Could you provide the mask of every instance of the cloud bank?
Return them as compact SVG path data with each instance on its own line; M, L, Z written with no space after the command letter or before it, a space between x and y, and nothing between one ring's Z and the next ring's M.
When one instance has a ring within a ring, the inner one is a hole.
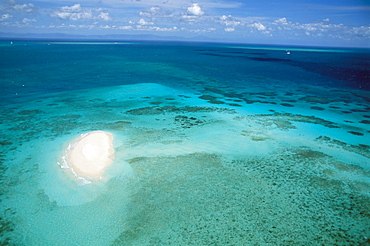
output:
M108 12L102 12L102 8L95 9L89 8L85 8L81 7L81 4L75 4L71 6L64 6L55 11L51 14L51 17L56 17L60 18L64 20L70 20L74 21L83 20L99 20L108 21L112 20Z
M168 0L164 1L151 0L145 1L120 1L116 0L95 2L84 0L74 4L55 3L51 4L41 4L43 0L36 2L18 2L14 0L10 0L0 4L0 29L5 30L17 27L49 32L69 29L88 34L92 32L105 34L110 33L140 33L167 32L173 35L187 36L193 33L203 33L216 38L223 37L227 42L231 39L240 40L264 40L269 41L296 40L304 40L308 38L314 40L321 40L325 39L349 41L358 40L370 43L370 25L362 25L356 26L339 23L333 23L329 17L325 16L320 20L310 22L294 21L285 16L276 17L266 16L241 15L237 10L244 4L230 1L225 2L219 1L190 2L185 0L173 2ZM229 14L232 10L236 10L233 14Z

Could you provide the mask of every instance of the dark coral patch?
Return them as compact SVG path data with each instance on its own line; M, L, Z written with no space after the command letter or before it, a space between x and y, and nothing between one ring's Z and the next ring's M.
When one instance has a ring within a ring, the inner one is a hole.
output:
M326 104L330 102L331 102L331 101L325 98L316 96L308 96L300 98L300 100L303 100L307 102L315 103Z
M258 101L259 103L270 104L278 104L276 102L264 101Z
M199 97L200 99L209 100L215 100L218 98L210 95L203 95Z
M7 141L0 141L0 145L3 146L7 145L11 145L14 143Z
M291 151L293 151L295 155L300 156L298 157L309 159L322 158L328 156L324 153L319 151L312 150L306 147L300 147L302 148L298 148Z
M128 121L118 121L109 123L106 124L107 128L115 130L121 130L128 125L129 125L132 123Z
M150 104L154 105L158 105L163 103L159 101L154 101L156 102L150 102Z
M228 104L230 106L242 107L243 106L238 104L232 103Z
M225 102L217 100L211 100L207 102L210 102L208 103L217 104L225 104Z
M134 115L151 115L162 114L163 112L164 111L160 109L162 108L150 107L142 107L144 108L132 109L127 111L126 113Z
M350 111L342 111L342 113L349 114L353 112Z
M325 110L324 108L316 106L312 106L314 107L311 107L311 109L318 110L322 111Z
M293 121L303 122L316 124L320 124L325 126L329 128L340 128L340 127L336 125L336 123L312 116L296 115L287 113L281 114L283 113L275 113L275 115L280 116L284 116L284 117Z
M360 123L366 124L370 124L370 120L364 120L360 121Z
M200 125L205 123L205 121L199 120L196 119L198 118L192 117L189 118L189 117L182 115L177 115L175 118L175 122L180 123L181 127L184 128L191 128L189 127Z
M178 95L178 97L187 98L187 99L192 98L190 96L180 95Z
M244 99L244 101L248 104L259 103L270 104L274 104L274 105L278 103L274 102L272 102L266 101L256 100Z
M259 95L268 96L271 97L279 95L275 92L259 92L254 94Z
M364 118L370 118L370 115L363 115Z
M189 112L223 112L234 113L236 112L232 109L220 108L207 107L203 107L193 106L195 107L188 106L182 107L168 106L158 107L155 106L151 107L146 107L128 110L126 113L132 115L155 115L168 113Z
M336 139L332 139L326 136L320 136L315 140L324 141L328 143L333 144L340 146L344 149L364 156L370 158L370 150L368 145L361 144L357 145L352 145L341 141Z
M367 110L357 109L351 109L352 112L367 112Z
M31 115L40 113L43 111L37 110L23 110L18 113L20 115Z
M334 106L329 106L329 108L338 109L340 109L340 107Z
M347 131L350 133L354 135L361 136L365 135L364 134L359 132L351 131Z
M280 105L287 107L294 107L294 105L287 103L281 103Z
M203 88L207 91L208 91L223 95L224 95L225 91L223 90L221 90L217 88L209 87L205 87L207 88Z

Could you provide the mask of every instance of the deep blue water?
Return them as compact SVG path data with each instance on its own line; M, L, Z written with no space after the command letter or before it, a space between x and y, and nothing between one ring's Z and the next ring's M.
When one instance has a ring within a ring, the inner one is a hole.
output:
M130 42L60 42L0 41L0 97L1 117L0 124L1 204L1 243L13 245L357 245L368 242L370 237L370 50L353 49L190 43ZM100 180L88 180L84 183L67 168L61 168L68 144L80 135L95 130L110 131L114 136L115 159Z
M1 92L6 98L10 98L16 93L22 96L31 93L45 93L113 85L122 85L147 82L178 86L193 86L195 76L205 76L211 79L219 80L220 86L247 86L254 82L252 78L259 77L283 81L294 85L303 83L363 90L370 90L370 56L369 50L357 49L329 49L315 50L307 48L301 48L296 51L292 48L286 47L281 47L276 51L273 46L262 49L256 46L239 46L233 45L153 43L93 44L77 43L69 44L46 42L15 42L11 46L8 41L2 41L1 54L2 84L3 88ZM159 65L170 66L189 72L189 77L175 78L169 69L158 67ZM285 49L293 49L291 55L286 55ZM125 65L128 61L133 67ZM139 62L141 66L134 65Z

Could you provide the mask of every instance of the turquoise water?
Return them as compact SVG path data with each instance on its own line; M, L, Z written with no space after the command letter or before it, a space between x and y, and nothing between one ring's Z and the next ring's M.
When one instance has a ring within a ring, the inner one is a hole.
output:
M50 42L2 41L0 48L1 89L0 94L1 116L0 126L1 196L1 243L12 245L357 245L369 243L370 233L370 92L369 76L370 54L368 50L330 49L203 44L125 42ZM109 131L114 135L115 158L100 180L86 184L60 165L68 144L80 135L95 130Z

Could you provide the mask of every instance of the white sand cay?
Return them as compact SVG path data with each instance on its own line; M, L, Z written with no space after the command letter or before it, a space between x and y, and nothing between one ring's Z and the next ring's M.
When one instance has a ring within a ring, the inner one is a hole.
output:
M113 161L114 155L113 140L113 136L111 133L102 131L94 131L82 135L74 140L70 145L70 150L66 158L69 167L72 168L75 173L82 176L97 179L101 178L101 176L105 170Z

